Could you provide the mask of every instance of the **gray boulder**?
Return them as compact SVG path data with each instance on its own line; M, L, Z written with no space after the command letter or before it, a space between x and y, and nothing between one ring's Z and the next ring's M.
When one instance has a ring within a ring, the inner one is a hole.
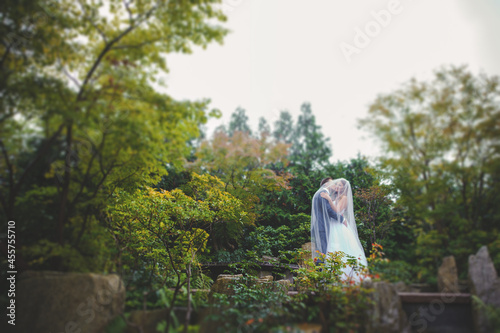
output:
M79 333L88 332L103 333L107 324L123 311L125 296L125 287L119 275L102 275L87 273L67 273L42 271L40 272L27 272L20 275L16 295L16 302L18 306L16 322L16 328L20 332L35 332L39 333L70 332Z
M470 254L468 264L469 264L468 275L469 287L471 294L479 298L482 304L478 304L477 302L473 302L473 317L475 329L475 332L491 332L493 331L486 314L484 306L492 306L500 310L500 281L489 254L487 247L483 245L475 256Z
M399 295L395 286L387 282L382 281L376 282L369 280L365 280L363 283L363 287L373 289L370 297L373 301L373 303L370 307L367 314L369 321L366 327L366 333L410 333L411 331L405 311L403 310Z

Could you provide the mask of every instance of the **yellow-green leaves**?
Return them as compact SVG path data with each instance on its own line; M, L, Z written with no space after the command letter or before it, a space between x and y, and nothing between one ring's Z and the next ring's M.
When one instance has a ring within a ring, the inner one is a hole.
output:
M214 176L193 174L193 180L187 184L185 188L188 194L178 188L171 191L157 190L148 187L133 193L122 192L117 195L114 202L109 208L110 226L119 242L136 251L136 255L145 256L169 265L165 258L172 256L179 260L187 254L191 256L204 251L209 235L222 247L229 237L235 239L241 229L241 222L246 215L242 208L242 203L224 190L222 182Z

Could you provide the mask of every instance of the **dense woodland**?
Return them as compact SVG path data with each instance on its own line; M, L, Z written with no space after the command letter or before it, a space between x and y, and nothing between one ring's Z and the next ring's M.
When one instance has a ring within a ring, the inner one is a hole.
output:
M285 109L273 124L262 118L257 129L249 127L249 114L241 107L232 113L230 122L211 133L203 132L208 119L220 117L220 110L211 109L209 100L191 101L172 99L157 79L158 73L167 71L168 52L191 52L193 47L221 41L228 32L223 26L225 17L212 0L163 2L145 1L108 1L106 5L91 1L22 1L5 0L1 3L0 88L0 220L16 220L18 269L118 273L127 284L127 309L154 308L186 301L185 288L208 288L212 281L200 269L200 262L247 262L263 256L284 257L310 240L311 199L323 177L346 178L352 183L358 231L367 256L383 247L383 259L372 268L380 277L392 281L436 283L436 272L443 256L455 255L461 279L465 279L468 256L487 244L496 267L500 268L500 90L499 77L473 73L466 67L445 66L436 70L433 80L424 83L411 78L395 92L381 92L358 125L381 144L383 155L372 162L361 156L349 161L337 161L332 153L338 143L330 141L329 127L317 124L313 105L304 102L296 119ZM6 235L6 223L1 223L1 234Z

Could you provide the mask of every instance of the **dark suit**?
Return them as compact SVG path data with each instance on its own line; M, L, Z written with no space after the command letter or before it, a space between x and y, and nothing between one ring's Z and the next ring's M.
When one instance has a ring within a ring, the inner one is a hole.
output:
M338 221L343 223L343 218L344 217L340 216L340 221L339 220L339 216L331 207L327 199L321 197L320 194L323 192L328 193L325 189L325 191L318 191L315 195L313 199L315 205L314 210L319 213L316 218L318 219L318 231L320 238L321 248L316 250L318 250L325 255L327 252L327 236L329 232L329 225L330 227L329 221L323 221L324 215L320 212L323 212L323 209L326 209L328 216ZM326 225L326 230L324 229Z

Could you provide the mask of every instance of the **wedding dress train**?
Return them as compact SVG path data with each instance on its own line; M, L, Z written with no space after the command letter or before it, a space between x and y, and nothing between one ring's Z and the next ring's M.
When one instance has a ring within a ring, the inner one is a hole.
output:
M362 275L359 271L361 269L361 265L367 268L367 261L363 249L359 247L358 242L351 230L343 224L335 220L331 220L329 239L327 252L330 253L341 251L346 255L353 257L357 260L358 265L357 269L348 265L342 269L343 272L341 278L344 281L349 281L360 282ZM343 262L347 263L348 257L344 257Z

